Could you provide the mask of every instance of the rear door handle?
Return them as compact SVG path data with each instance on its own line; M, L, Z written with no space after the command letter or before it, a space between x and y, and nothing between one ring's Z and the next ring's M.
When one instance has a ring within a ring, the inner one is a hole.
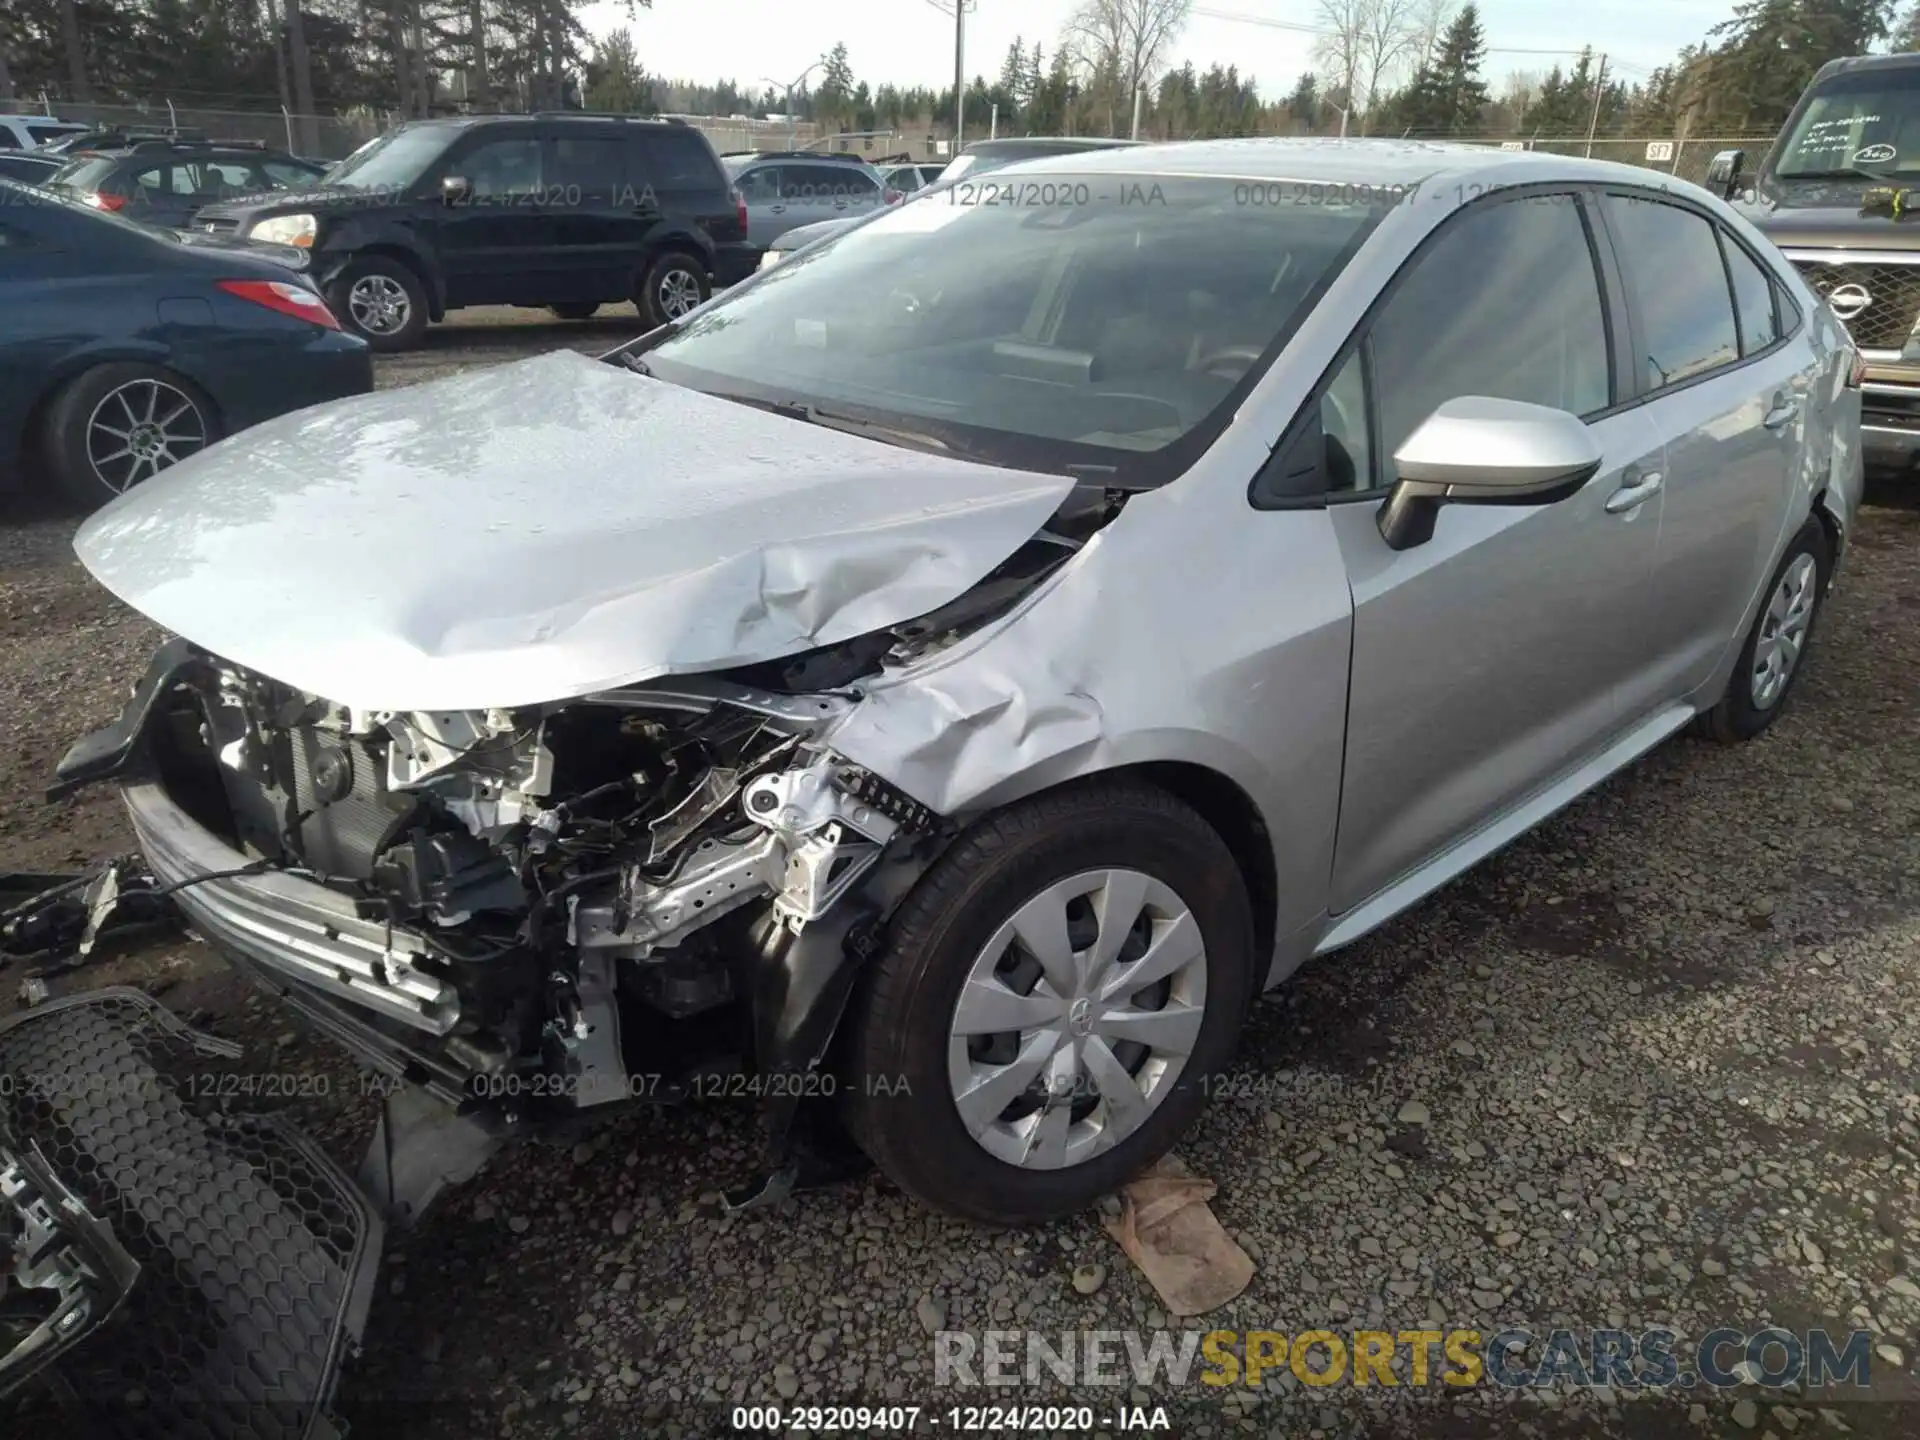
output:
M1621 514L1631 512L1659 493L1663 485L1663 475L1658 472L1646 472L1618 488L1605 502L1605 511L1610 514Z
M1798 396L1783 392L1774 397L1772 405L1763 418L1762 422L1765 427L1771 429L1778 429L1790 422L1798 412L1800 403Z

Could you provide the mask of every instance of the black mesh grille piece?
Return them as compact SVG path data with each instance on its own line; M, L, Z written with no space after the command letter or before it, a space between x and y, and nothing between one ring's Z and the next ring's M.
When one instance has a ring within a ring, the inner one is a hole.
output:
M1850 295L1834 307L1855 342L1862 349L1903 350L1920 314L1920 264L1848 264L1802 263L1797 267L1814 291L1831 301L1834 291L1844 287L1857 287L1869 297L1867 305L1851 314L1843 313L1858 304L1858 297Z
M86 1412L86 1434L174 1440L302 1440L325 1412L348 1340L362 1322L380 1246L380 1225L356 1187L322 1152L271 1117L234 1114L224 1108L236 1090L232 1046L197 1035L139 990L109 988L31 1011L0 1028L0 1136L14 1146L33 1145L142 1268L128 1299L106 1327L55 1365Z

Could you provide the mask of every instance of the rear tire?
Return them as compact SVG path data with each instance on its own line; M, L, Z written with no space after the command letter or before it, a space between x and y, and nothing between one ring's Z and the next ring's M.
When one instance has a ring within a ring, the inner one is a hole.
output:
M219 439L221 430L218 412L209 398L194 383L163 367L133 362L98 365L67 382L48 408L43 433L44 452L55 483L64 499L85 510L93 509Z
M683 251L667 251L656 257L648 266L642 278L636 300L637 307L650 328L658 328L675 320L711 296L711 283L703 261Z
M850 1132L890 1179L927 1205L992 1224L1035 1224L1080 1211L1135 1176L1171 1148L1205 1104L1206 1081L1232 1054L1253 988L1254 935L1248 898L1226 843L1199 815L1162 790L1129 780L1107 779L1033 797L981 820L952 844L902 903L851 1007L842 1093ZM1141 969L1149 948L1166 959L1164 975ZM1055 968L1039 959L1046 933L1053 922Z
M1722 743L1738 743L1754 738L1774 723L1804 671L1807 653L1832 572L1831 546L1825 529L1818 517L1810 516L1788 547L1767 586L1761 609L1744 643L1723 698L1695 722L1700 732Z
M328 304L343 327L366 341L375 352L392 353L417 347L429 321L429 301L421 280L407 264L383 255L369 255L354 259L327 290Z
M598 303L570 302L563 304L557 304L548 307L551 313L560 320L575 322L591 319L601 307Z

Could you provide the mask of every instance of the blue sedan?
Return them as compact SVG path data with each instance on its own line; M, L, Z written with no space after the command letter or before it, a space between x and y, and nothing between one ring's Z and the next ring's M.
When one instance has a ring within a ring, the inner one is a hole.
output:
M304 252L159 231L0 178L0 478L24 475L36 459L65 499L90 509L225 435L280 414L372 389L371 355L363 341L345 334L306 275Z

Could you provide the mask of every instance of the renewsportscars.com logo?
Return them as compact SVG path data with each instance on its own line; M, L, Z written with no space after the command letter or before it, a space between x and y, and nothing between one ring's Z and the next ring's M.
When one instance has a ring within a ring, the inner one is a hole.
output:
M1256 1388L1285 1372L1307 1386L1544 1388L1558 1384L1625 1389L1799 1385L1810 1390L1841 1385L1869 1387L1874 1343L1871 1332L1791 1331L1777 1326L1745 1331L1727 1326L1690 1341L1672 1329L1504 1330L1489 1334L1476 1329L1373 1331L1100 1331L1045 1333L1013 1330L941 1331L932 1338L937 1386L1018 1386L1032 1384L1234 1387Z

